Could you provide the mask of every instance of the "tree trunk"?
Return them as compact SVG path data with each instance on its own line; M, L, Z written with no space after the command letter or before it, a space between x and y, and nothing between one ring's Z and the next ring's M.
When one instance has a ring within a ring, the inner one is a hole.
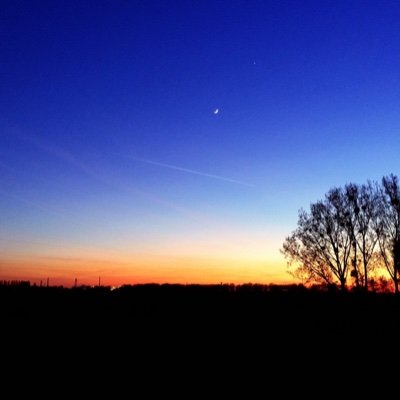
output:
M399 292L399 280L400 260L400 238L396 237L394 241L393 248L393 277L395 288L395 293L398 294Z
M364 257L364 282L365 286L364 284L365 291L369 292L368 291L368 265L365 259L365 255Z

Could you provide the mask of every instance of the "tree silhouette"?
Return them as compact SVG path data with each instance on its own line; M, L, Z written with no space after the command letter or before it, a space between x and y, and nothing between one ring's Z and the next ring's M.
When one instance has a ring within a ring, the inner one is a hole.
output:
M377 226L378 238L381 259L384 266L388 272L394 284L395 292L399 294L400 264L400 190L398 177L393 175L382 178L382 186L379 206L378 222Z
M290 265L296 264L296 269L292 274L308 281L324 282L330 285L338 283L344 291L351 261L352 248L354 242L351 231L346 225L347 221L346 198L343 189L335 188L329 191L323 201L319 201L310 205L310 213L300 209L297 229L285 240L282 251Z
M325 196L324 201L319 201L310 205L310 213L300 209L297 229L284 241L282 252L288 260L289 267L295 266L295 270L290 270L291 274L307 282L313 282L331 284L339 284L342 289L346 288L347 279L349 274L353 279L355 287L368 291L368 285L373 281L375 269L384 268L393 282L395 293L399 293L400 279L400 189L398 178L392 174L382 179L382 184L371 182L361 185L350 183L344 186L331 189Z
M346 185L344 189L345 203L344 217L345 226L351 236L353 249L351 266L352 264L352 269L351 274L355 279L356 286L368 290L369 274L372 267L372 262L378 241L378 234L376 229L376 224L378 212L378 195L379 191L377 185L370 182L366 184L358 185L352 183Z

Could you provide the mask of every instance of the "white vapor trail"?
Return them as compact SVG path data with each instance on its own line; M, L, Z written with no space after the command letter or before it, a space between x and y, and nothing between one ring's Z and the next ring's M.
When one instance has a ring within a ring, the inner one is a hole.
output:
M206 173L199 171L190 169L169 164L162 163L146 159L129 156L133 160L157 166L175 170L192 174L194 174L214 179L227 182L238 184L250 187L253 187L253 185L244 182L229 178L213 174Z

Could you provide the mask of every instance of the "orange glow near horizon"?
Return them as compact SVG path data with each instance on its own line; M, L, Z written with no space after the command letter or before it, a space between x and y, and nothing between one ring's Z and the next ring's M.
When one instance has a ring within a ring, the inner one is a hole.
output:
M28 280L32 283L46 282L48 277L51 285L73 286L76 278L80 285L97 285L100 276L102 285L117 286L125 284L148 283L208 284L231 283L235 284L252 283L268 284L273 283L294 283L293 279L287 272L285 260L279 250L283 236L274 232L262 231L242 232L235 230L222 229L217 232L207 232L195 235L172 235L156 242L138 246L133 239L131 247L125 242L118 245L110 241L110 247L100 246L94 242L92 246L61 241L26 242L22 240L4 241L0 249L0 280Z
M96 285L100 276L102 285L118 286L124 284L147 283L182 283L216 284L221 282L238 284L243 283L288 283L291 279L285 271L284 263L277 262L271 263L254 260L185 257L163 256L138 256L132 261L117 259L104 259L43 256L32 255L28 256L15 256L1 259L0 280L27 280L37 284L49 278L51 285L72 286L76 277L78 284Z

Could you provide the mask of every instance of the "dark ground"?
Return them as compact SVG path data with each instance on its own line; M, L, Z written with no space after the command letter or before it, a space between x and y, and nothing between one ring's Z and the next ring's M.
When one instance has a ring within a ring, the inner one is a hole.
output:
M390 359L400 339L400 299L393 294L324 292L307 290L302 287L216 286L143 285L110 290L106 288L78 288L74 289L4 286L0 286L0 301L2 325L1 332L3 360L10 368L8 372L19 374L26 368L32 371L44 363L44 368L52 373L62 366L73 364L71 371L116 370L129 371L133 380L138 373L153 376L175 374L175 379L192 378L208 380L210 374L225 379L225 373L256 371L266 378L276 375L292 379L305 371L312 377L339 363L339 369L353 365L355 359L359 366L374 359Z
M3 323L3 334L15 337L24 334L60 335L60 339L67 334L73 337L93 333L99 336L110 334L123 338L142 336L147 339L155 335L161 341L170 337L218 339L221 335L225 343L227 337L238 339L242 337L281 339L287 336L293 337L293 341L322 335L332 341L340 335L352 337L367 336L371 338L400 333L400 299L391 294L322 292L297 286L286 287L247 285L236 287L226 285L222 286L139 285L123 287L115 290L107 288L84 288L68 289L49 287L0 286L0 304Z

